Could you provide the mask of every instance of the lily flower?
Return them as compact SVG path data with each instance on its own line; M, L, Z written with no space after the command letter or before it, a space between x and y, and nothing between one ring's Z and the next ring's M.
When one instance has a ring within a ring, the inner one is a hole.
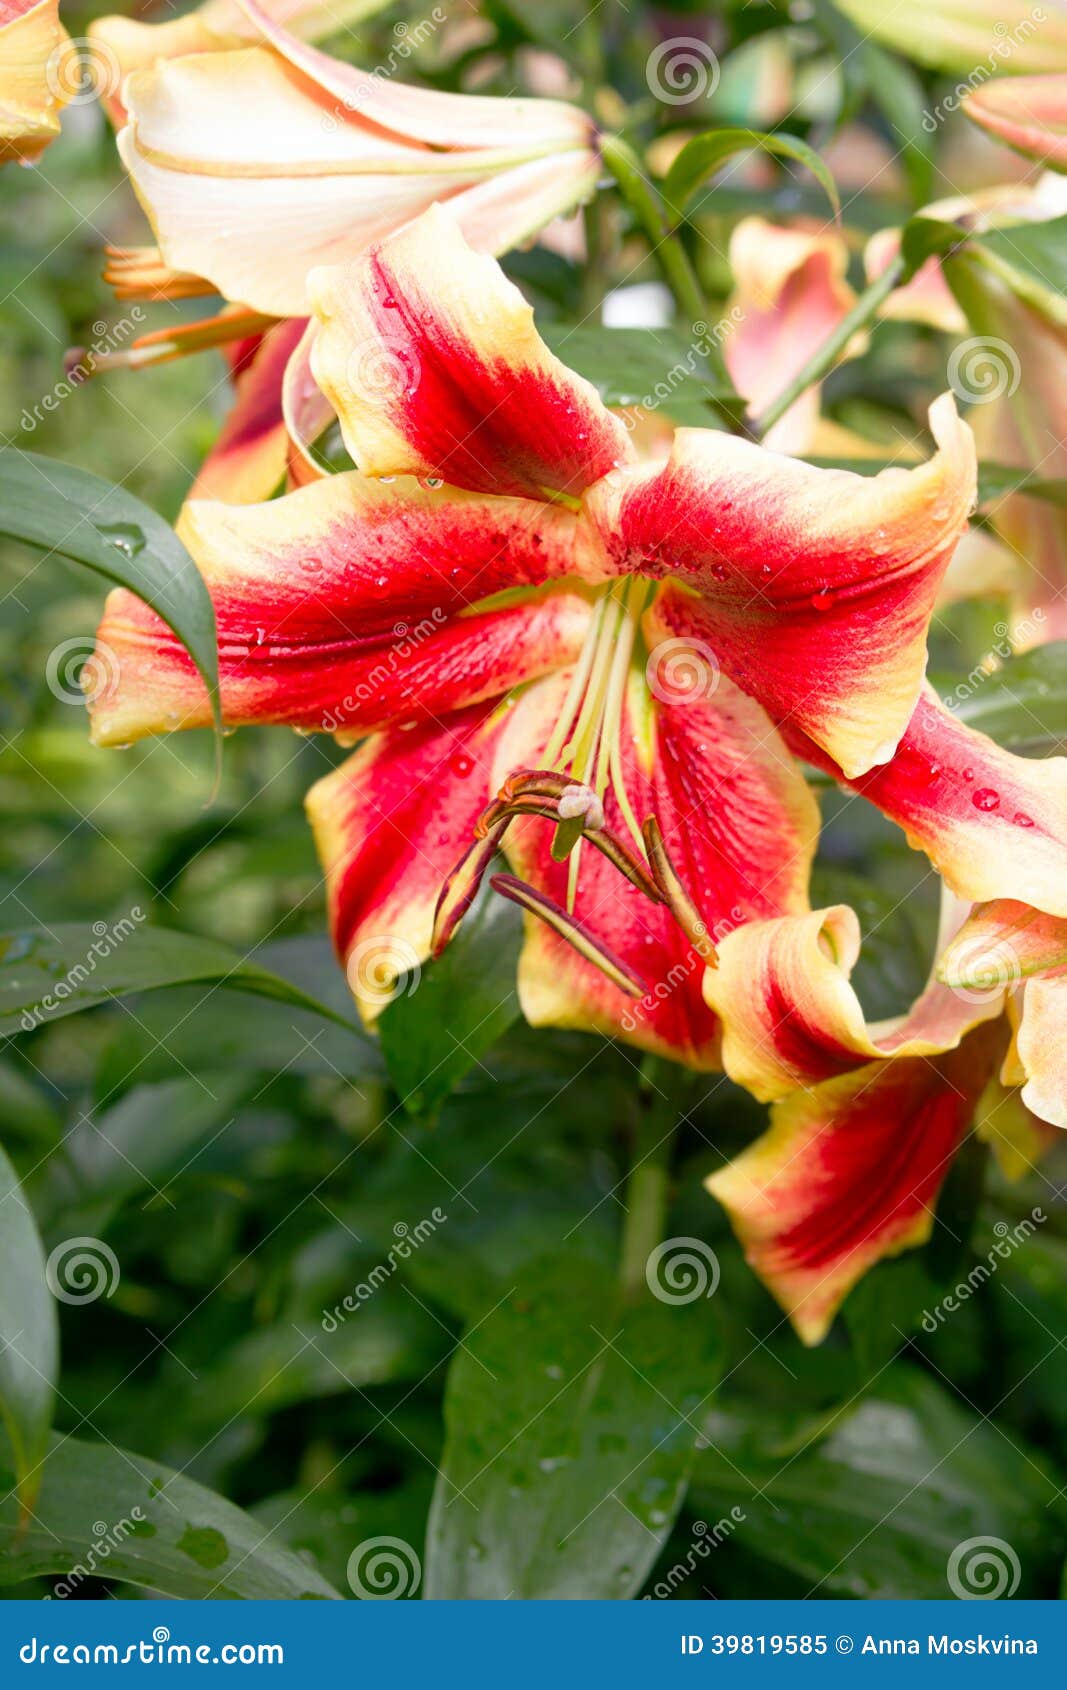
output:
M932 68L972 76L978 71L990 75L1009 68L1013 74L1067 69L1067 17L1061 4L1046 8L1032 6L1031 0L898 0L888 7L883 0L839 0L840 8L862 33Z
M966 116L996 139L1028 157L1040 160L1052 169L1067 172L1067 73L1000 78L969 91L961 104Z
M78 86L72 72L74 50L59 19L58 0L0 0L0 163L15 160L32 164L60 130L59 113Z
M158 241L159 259L145 258L181 278L202 278L206 289L257 312L280 318L307 315L307 276L314 267L339 262L369 247L438 201L448 201L473 245L499 253L522 241L593 192L600 169L594 127L588 115L561 101L461 95L413 87L347 66L288 33L256 0L243 0L244 11L262 34L256 46L156 60L129 75L122 91L129 118L118 139L119 150Z
M937 258L929 259L909 284L891 294L884 314L928 324L960 338L952 363L956 393L968 402L981 457L1053 480L1067 473L1067 410L1067 328L1057 307L1044 308L1036 291L1024 297L1013 289L1010 278L977 263L968 266L966 314L948 286ZM988 514L994 533L1010 555L1011 642L1017 649L1067 635L1067 516L1053 503L1012 492L998 499ZM1047 175L1037 184L1004 186L931 204L926 214L977 231L1022 222L1043 222L1061 213L1067 203L1060 179ZM899 251L899 230L883 230L868 243L865 265L873 280ZM978 576L974 591L982 593L985 581Z
M855 295L847 281L848 249L841 236L810 221L783 228L755 215L740 220L730 237L729 258L735 286L723 315L729 331L724 345L724 359L735 386L756 416L782 391L855 304ZM766 436L765 445L789 453L815 453L820 428L818 387L810 386ZM859 356L866 344L864 335L856 335L845 355Z
M200 5L178 17L148 23L119 14L92 20L87 32L91 50L115 71L104 94L106 107L116 127L127 120L120 92L127 75L164 59L224 51L253 44L260 39L260 28L238 0L203 0ZM301 39L312 42L353 25L382 8L383 0L286 0L263 0L263 10L272 20Z
M1043 1150L1051 1128L1067 1126L1067 1042L1063 1035L1067 964L1067 892L1063 842L1067 835L1067 758L1034 761L1013 756L959 724L931 693L924 697L891 764L847 785L875 802L929 856L955 894L977 906L961 927L957 905L948 900L935 975L906 1017L870 1027L848 979L859 953L859 924L847 906L743 926L725 937L705 981L706 1000L722 1022L722 1065L730 1077L773 1106L769 1130L707 1185L728 1212L751 1265L782 1305L805 1342L819 1343L848 1292L874 1263L929 1237L940 1186L978 1111L982 1133L1022 1162ZM1024 1120L1022 1133L1011 1117L1016 1097ZM1004 1013L1015 1028L1009 1045Z
M973 442L948 395L930 413L937 452L918 467L868 477L818 468L712 429L679 429L667 457L642 461L623 422L541 342L529 306L491 258L473 251L448 208L436 208L359 259L311 275L312 367L358 470L326 476L266 505L188 504L180 529L211 590L218 620L222 707L227 724L277 721L363 743L310 793L309 809L327 876L333 934L364 1016L374 1019L396 975L449 939L498 850L512 871L493 882L528 911L519 996L532 1023L591 1027L706 1068L718 1063L719 1023L700 986L719 939L750 922L804 914L819 814L785 734L856 782L886 777L922 687L927 619L976 492ZM110 596L99 636L118 658L119 683L91 702L94 739L104 745L211 720L207 697L187 655L147 606L121 590ZM368 954L386 962L367 976Z

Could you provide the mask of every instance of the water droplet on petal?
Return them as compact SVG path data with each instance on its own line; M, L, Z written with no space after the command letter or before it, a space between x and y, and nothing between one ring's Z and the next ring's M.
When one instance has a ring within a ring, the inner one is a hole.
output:
M1025 828L1034 826L1033 818L1022 812L1016 812L1012 818L1015 825Z
M975 807L985 812L990 812L996 810L1000 802L1000 796L994 789L983 788L975 791L972 796L972 802Z

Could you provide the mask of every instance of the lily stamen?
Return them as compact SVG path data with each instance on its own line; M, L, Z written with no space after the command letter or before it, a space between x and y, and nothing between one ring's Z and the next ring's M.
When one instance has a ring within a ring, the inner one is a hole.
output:
M579 919L565 910L549 897L512 875L500 873L491 877L490 884L498 892L543 921L561 935L579 954L592 963L628 996L640 1000L649 988L611 951L594 937Z

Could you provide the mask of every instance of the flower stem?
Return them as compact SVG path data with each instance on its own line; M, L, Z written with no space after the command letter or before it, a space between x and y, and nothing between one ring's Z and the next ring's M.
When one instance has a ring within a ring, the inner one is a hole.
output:
M734 392L720 346L709 325L709 307L684 245L669 225L660 195L646 175L634 150L620 136L603 136L601 146L603 162L616 181L622 196L647 236L654 255L680 309L688 321L713 382L725 391L709 396L709 404L731 432L748 433L742 400Z
M643 1294L646 1284L646 1265L651 1252L662 1239L667 1210L671 1155L679 1122L678 1097L678 1076L684 1081L686 1073L656 1057L646 1056L642 1062L637 1117L634 1128L632 1162L625 1193L625 1215L620 1252L619 1280L624 1297L631 1300Z
M832 369L854 335L872 319L883 302L899 283L905 271L904 259L897 259L859 295L852 309L813 354L794 378L768 406L755 422L753 432L757 438L763 438L771 428L810 387L823 379Z

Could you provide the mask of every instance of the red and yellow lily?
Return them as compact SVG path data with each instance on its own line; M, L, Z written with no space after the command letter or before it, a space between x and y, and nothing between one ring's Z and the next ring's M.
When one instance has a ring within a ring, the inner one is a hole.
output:
M59 113L72 92L69 38L59 19L59 0L0 0L0 163L15 160L32 164L60 130Z
M238 507L207 501L187 505L180 528L210 587L218 616L223 715L228 723L283 722L361 742L349 760L313 787L308 804L327 878L334 939L367 1020L388 1000L391 977L449 941L498 852L509 865L492 883L529 912L518 990L531 1022L596 1029L701 1067L721 1067L775 1109L770 1133L712 1181L758 1269L809 1342L821 1338L846 1291L873 1261L924 1236L944 1173L1006 1051L1006 985L978 998L936 980L901 1024L870 1028L848 982L859 934L850 910L811 911L807 883L819 822L800 759L879 806L968 902L1014 900L1067 927L1067 761L1018 759L959 722L923 684L927 620L976 492L974 442L947 394L930 411L937 452L918 467L866 477L815 467L714 430L680 429L666 456L642 460L622 422L542 344L522 296L439 208L354 263L312 274L313 370L359 469L318 479L272 503ZM143 603L120 591L109 598L100 636L118 660L119 684L92 702L94 737L103 745L211 719L206 693L184 651ZM1043 989L1022 1011L1009 1080L1025 1065L1030 1109L1046 1107L1033 1049L1049 1050Z
M680 429L666 458L639 460L626 427L539 340L529 307L491 259L473 251L447 209L436 209L351 264L311 275L312 368L359 470L321 478L267 505L189 504L181 530L211 589L218 619L223 713L228 723L275 721L363 740L351 760L316 786L308 802L328 877L335 941L349 962L375 934L396 937L400 954L424 957L453 931L496 847L515 873L502 888L549 920L529 920L519 991L531 1021L594 1027L705 1067L719 1062L720 1021L703 997L702 972L717 938L754 921L804 915L818 812L786 742L909 815L916 839L971 876L968 827L943 790L916 787L896 747L916 726L930 608L975 496L974 446L948 395L932 407L936 454L915 468L866 477L816 468L714 430ZM92 704L98 743L208 722L208 700L186 655L147 608L121 591L110 597L100 637L119 658L120 684ZM1012 885L1027 843L1036 860L1060 821L1029 801L1035 829L1013 828ZM368 1017L381 1005L380 980L366 990L357 973L352 983ZM646 849L646 818L657 819L667 850ZM993 835L1004 819L973 813Z
M118 137L119 150L157 238L158 249L120 255L111 272L128 296L140 283L160 297L170 277L188 294L193 282L268 318L306 315L308 272L352 257L437 202L448 201L472 243L502 253L593 192L599 169L594 127L589 116L564 102L440 93L353 68L292 35L256 0L242 0L243 10L259 34L256 44L218 52L156 58L127 77L122 92L128 120Z

